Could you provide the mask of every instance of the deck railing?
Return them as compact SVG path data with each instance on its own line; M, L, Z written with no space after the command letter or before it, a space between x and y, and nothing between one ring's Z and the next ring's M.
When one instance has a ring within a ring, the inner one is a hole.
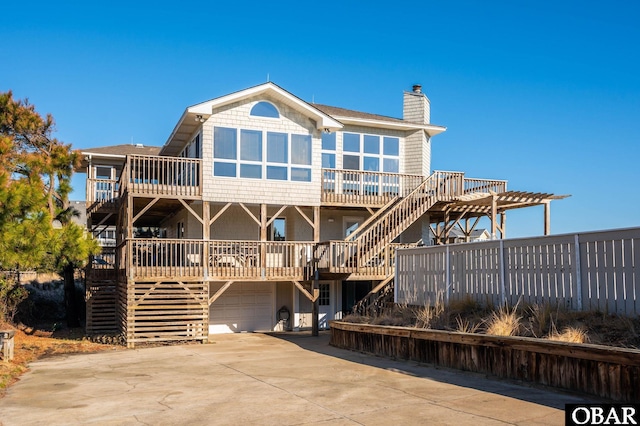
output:
M400 248L409 248L416 247L418 243L392 243L384 247L384 248L378 255L368 260L366 264L358 267L354 275L361 277L387 277L393 273L395 269L395 258L396 250Z
M279 278L304 279L310 277L313 242L233 241L213 241L178 239L133 239L128 242L130 247L131 269L134 278L145 278L176 277L197 278L206 276L216 279L256 279Z
M202 159L158 156L128 155L120 180L122 191L127 190L133 193L142 194L195 197L199 197L202 193L201 185L202 179Z
M507 189L507 180L493 180L470 178L464 178L464 194L476 193L480 193L497 192L495 193L505 192Z
M90 258L90 268L89 268L91 280L95 281L110 280L115 280L116 258L116 247L102 247L101 253L95 255Z
M346 274L356 272L357 268L358 244L352 241L335 240L331 241L322 242L316 245L314 254L314 258L318 259L318 269L331 273Z
M97 206L102 206L106 204L112 204L116 202L119 197L119 184L117 180L107 179L87 179L86 186L86 196L87 208L94 208Z
M358 265L358 242L330 241L319 243L300 241L277 242L269 241L238 241L170 239L159 239L130 239L122 255L130 258L130 276L135 279L156 278L183 278L204 279L205 273L208 278L229 280L238 279L258 280L279 278L304 280L312 277L314 257L318 259L318 269L324 272L339 274L355 274L368 277L386 277L392 273L395 263L395 251L399 248L412 247L416 244L391 244L363 265ZM106 262L93 262L95 271L100 271ZM113 271L115 260L106 267Z
M406 196L424 180L424 176L402 174L333 169L322 169L321 182L323 204L374 205L384 205L393 198Z

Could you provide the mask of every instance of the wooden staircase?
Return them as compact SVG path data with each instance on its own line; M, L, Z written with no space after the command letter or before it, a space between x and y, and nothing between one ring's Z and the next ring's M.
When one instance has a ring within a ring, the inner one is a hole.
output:
M418 187L405 197L399 199L394 203L384 207L384 211L378 215L376 220L364 224L344 240L353 242L357 244L357 257L353 262L362 267L375 260L387 245L394 241L398 236L423 215L438 201L449 201L462 194L464 190L464 174L456 172L434 172L421 183Z

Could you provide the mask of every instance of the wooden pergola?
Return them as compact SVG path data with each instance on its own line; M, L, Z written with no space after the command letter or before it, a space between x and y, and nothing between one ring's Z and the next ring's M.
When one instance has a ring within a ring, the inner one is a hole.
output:
M556 195L548 193L539 193L519 191L510 191L498 192L490 191L485 193L472 193L462 195L452 202L439 204L429 210L431 227L436 240L436 244L440 244L448 238L452 229L457 226L461 230L468 240L482 217L488 217L491 222L491 239L506 238L506 211L516 209L544 205L544 214L543 225L544 235L549 235L551 231L550 226L550 201L566 198L570 195Z

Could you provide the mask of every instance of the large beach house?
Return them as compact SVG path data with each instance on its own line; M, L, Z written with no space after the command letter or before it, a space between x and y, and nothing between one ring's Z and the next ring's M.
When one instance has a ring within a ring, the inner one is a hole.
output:
M93 259L87 271L87 333L122 332L130 346L143 342L179 340L206 340L210 334L227 332L297 330L311 327L316 317L320 328L348 313L360 299L394 284L394 250L411 245L447 242L453 229L470 239L480 216L491 219L491 238L504 238L505 210L545 204L545 232L548 228L549 202L558 197L551 194L507 191L507 181L468 178L462 172L431 171L431 139L447 129L430 123L430 102L418 85L403 94L403 118L395 118L307 102L270 82L187 107L163 147L120 145L83 150L83 172L87 173L87 220L89 230L104 243L103 253Z

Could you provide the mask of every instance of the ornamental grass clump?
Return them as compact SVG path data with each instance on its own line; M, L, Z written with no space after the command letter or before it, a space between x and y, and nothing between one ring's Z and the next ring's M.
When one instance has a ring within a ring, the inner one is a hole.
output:
M423 307L419 308L414 311L415 319L415 326L418 328L431 329L438 328L442 328L445 324L447 322L445 316L445 305L442 291L436 295L436 303L432 305L430 300L428 300Z
M562 332L558 332L553 325L553 330L547 337L549 340L573 343L586 343L590 342L590 340L586 330L581 327L577 327L569 326L564 328Z
M492 312L487 322L486 334L500 336L515 336L519 335L522 317L517 315L517 305L511 309L507 306L503 306L496 312Z
M477 323L473 322L466 318L462 318L459 314L456 318L456 327L455 331L463 333L477 333L480 328L483 322L481 321Z

